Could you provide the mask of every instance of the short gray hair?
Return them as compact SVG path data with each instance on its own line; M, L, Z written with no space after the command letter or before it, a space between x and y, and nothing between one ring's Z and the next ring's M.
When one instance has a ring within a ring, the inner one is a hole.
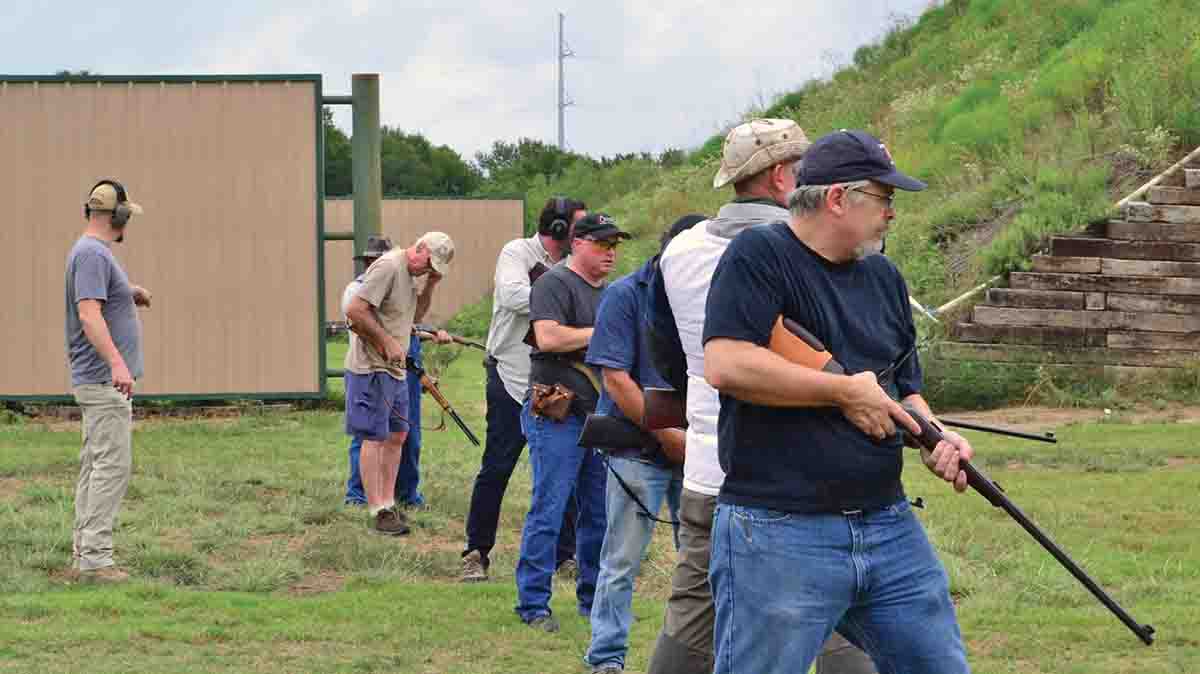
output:
M801 185L791 192L788 198L788 208L792 215L799 217L803 217L815 214L821 210L828 191L835 185L841 185L848 191L871 185L869 180L860 180L846 183L837 183L829 185Z

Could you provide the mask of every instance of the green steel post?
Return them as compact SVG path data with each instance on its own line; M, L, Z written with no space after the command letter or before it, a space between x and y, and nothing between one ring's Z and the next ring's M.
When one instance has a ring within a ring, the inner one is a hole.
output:
M354 250L356 257L366 250L368 236L381 232L381 203L382 199L380 106L378 74L360 74L352 75L353 122L352 131L352 165ZM356 260L356 275L365 271L362 260Z

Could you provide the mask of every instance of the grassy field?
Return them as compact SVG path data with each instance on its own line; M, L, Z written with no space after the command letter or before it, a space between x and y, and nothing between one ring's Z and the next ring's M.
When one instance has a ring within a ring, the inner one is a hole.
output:
M465 514L479 453L455 428L425 434L423 490L432 507L412 514L414 534L398 541L367 534L365 512L341 505L346 458L340 415L332 411L247 414L238 418L140 421L135 432L135 472L116 538L119 556L135 579L117 588L72 583L67 574L79 436L77 423L17 421L0 428L0 672L247 672L580 673L590 628L573 610L573 585L557 583L554 605L564 631L549 636L524 627L513 613L515 556L529 493L529 472L524 461L514 477L503 514L491 583L468 586L456 583ZM905 478L911 495L925 498L922 517L950 572L974 672L1045 673L1191 672L1200 670L1200 555L1195 518L1200 462L1194 427L1186 423L1131 423L1119 419L1058 427L1058 446L974 435L983 465L1020 505L1140 620L1156 625L1160 641L1146 649L1012 522L974 495L954 496L911 462ZM636 593L630 671L642 671L660 623L673 558L667 530L658 531ZM455 360L444 373L444 388L477 434L483 435L482 371L473 352ZM438 416L427 402L425 425L436 425Z

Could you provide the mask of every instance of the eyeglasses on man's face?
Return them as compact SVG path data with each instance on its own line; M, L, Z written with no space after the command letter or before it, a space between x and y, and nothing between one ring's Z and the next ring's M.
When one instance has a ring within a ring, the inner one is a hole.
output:
M586 238L585 240L598 248L608 251L615 250L617 249L621 242L619 239L614 239L600 240L592 238Z
M895 194L888 195L880 194L861 188L856 187L849 190L861 193L875 198L881 200L888 209L894 208Z

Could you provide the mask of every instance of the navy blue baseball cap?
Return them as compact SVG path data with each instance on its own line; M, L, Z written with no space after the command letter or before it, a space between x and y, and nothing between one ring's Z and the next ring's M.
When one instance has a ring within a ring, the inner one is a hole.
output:
M858 130L841 130L826 135L813 142L802 159L797 185L826 185L851 182L868 179L908 191L920 191L928 187L926 183L911 177L899 171L885 145L877 138L868 133Z

